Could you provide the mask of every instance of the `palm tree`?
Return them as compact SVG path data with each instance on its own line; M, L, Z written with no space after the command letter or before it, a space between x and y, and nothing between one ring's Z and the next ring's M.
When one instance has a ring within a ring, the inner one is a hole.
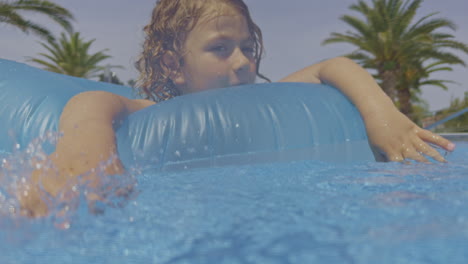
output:
M29 60L44 66L45 70L77 77L88 78L98 77L100 73L107 69L119 67L121 66L99 66L98 64L104 60L112 57L104 53L109 49L102 50L93 54L88 54L90 46L96 40L85 41L80 37L80 33L68 33L68 37L65 33L61 33L61 37L58 42L50 39L45 43L40 43L50 54L40 53L38 54L47 59L32 58Z
M421 92L421 87L427 85L437 86L445 90L449 89L446 84L456 82L449 80L435 79L431 79L430 75L435 72L442 71L450 71L454 70L448 65L453 64L460 64L464 65L464 61L454 63L455 60L446 59L446 61L430 59L431 63L427 63L423 60L416 60L413 62L402 66L401 76L397 85L397 90L398 104L402 112L406 114L414 120L412 115L413 111L413 103L420 103L419 95Z
M0 0L0 23L5 23L18 28L27 33L31 32L45 39L54 39L54 38L51 32L43 26L27 19L19 13L24 11L28 11L45 15L63 27L66 31L72 31L72 26L70 21L73 20L73 15L66 9L56 4L49 1L35 0L19 0L11 2L3 0Z
M348 31L344 34L338 33L332 33L330 38L325 39L322 44L339 43L350 43L359 49L346 56L357 61L366 68L376 70L376 77L381 80L382 89L399 105L401 111L406 114L411 114L411 89L418 89L423 85L429 84L443 87L444 80L429 80L429 74L435 71L451 70L450 65L459 64L465 66L465 62L449 51L456 50L468 53L468 45L454 40L454 36L446 33L441 33L437 30L446 29L456 30L455 25L449 20L441 18L433 18L438 13L431 13L414 22L416 12L423 0L372 0L372 7L362 0L356 4L351 5L350 9L358 12L365 17L365 21L353 16L345 15L340 19L352 27L355 31ZM433 68L440 65L444 65L444 67Z

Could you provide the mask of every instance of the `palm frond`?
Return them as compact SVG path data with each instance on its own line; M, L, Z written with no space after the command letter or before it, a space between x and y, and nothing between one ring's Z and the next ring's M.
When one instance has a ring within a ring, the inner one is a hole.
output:
M55 39L51 32L44 26L36 23L25 18L21 13L27 12L31 12L43 15L49 18L63 27L66 31L72 32L73 28L71 22L74 19L72 14L66 9L50 1L36 0L17 0L9 2L4 1L0 2L0 23L5 23L18 28L27 33L32 33L44 39Z
M452 71L452 65L459 65L466 66L465 61L452 51L459 51L468 54L468 44L455 40L453 34L447 33L447 30L456 30L456 25L449 19L438 17L438 12L429 13L416 20L417 13L424 0L372 0L370 5L363 0L359 0L357 4L350 5L349 9L358 12L360 16L343 15L340 19L353 29L344 33L332 32L328 38L323 41L322 45L337 43L348 43L359 49L346 56L355 60L365 68L377 70L376 78L382 80L381 84L388 93L399 89L406 89L410 91L401 94L417 96L419 90L422 85L434 85L446 89L446 84L453 82L445 80L435 80L430 78L431 74L442 71ZM404 108L403 104L409 100L398 99L400 106ZM396 77L399 80L395 83L392 79Z
M86 41L81 37L79 32L73 33L67 32L69 33L62 33L59 40L53 40L49 39L46 43L40 43L47 51L47 53L38 53L43 58L30 58L29 60L44 66L44 69L77 77L90 78L96 77L100 73L107 67L121 67L119 66L101 66L98 64L112 56L106 54L107 49L102 50L92 54L89 54L89 48L95 40Z

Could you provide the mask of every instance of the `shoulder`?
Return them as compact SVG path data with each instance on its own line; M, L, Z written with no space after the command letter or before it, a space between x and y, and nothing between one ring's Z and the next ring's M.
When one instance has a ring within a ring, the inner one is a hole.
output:
M153 101L142 99L130 99L110 92L102 91L88 91L76 95L70 99L65 108L63 114L73 114L79 113L80 116L106 116L114 117L118 115L127 115L134 112L154 104Z
M78 94L74 96L69 100L67 104L86 103L86 104L107 101L111 102L112 101L117 101L121 100L119 95L110 92L104 91L87 91Z
M68 101L67 106L74 107L95 107L99 108L116 107L143 108L155 104L154 102L149 100L143 99L130 99L110 92L104 91L86 91L78 94L74 96Z
M144 99L134 99L130 101L138 108L137 110L150 106L156 104L155 102L150 100Z

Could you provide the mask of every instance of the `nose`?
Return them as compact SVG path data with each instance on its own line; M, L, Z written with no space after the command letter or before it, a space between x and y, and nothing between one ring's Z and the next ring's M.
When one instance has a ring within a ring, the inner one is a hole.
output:
M249 74L252 62L251 60L241 49L237 48L233 54L233 59L232 68L234 72L237 76L240 81L242 82L246 82Z

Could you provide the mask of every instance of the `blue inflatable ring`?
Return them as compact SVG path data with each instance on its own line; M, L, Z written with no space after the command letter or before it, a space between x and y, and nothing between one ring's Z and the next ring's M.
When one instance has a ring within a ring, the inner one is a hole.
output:
M316 160L338 162L375 160L368 145L365 127L358 111L341 93L332 87L316 84L294 83L271 83L225 88L181 96L146 108L129 116L116 131L119 156L126 167L138 164L145 164L161 170L186 169L197 167L204 167L298 160ZM16 62L5 60L0 60L0 138L0 151L9 152L16 145L22 148L34 139L42 136L49 131L56 131L60 114L67 101L77 93L93 90L105 90L132 98L132 90L127 87L98 82L47 72Z

